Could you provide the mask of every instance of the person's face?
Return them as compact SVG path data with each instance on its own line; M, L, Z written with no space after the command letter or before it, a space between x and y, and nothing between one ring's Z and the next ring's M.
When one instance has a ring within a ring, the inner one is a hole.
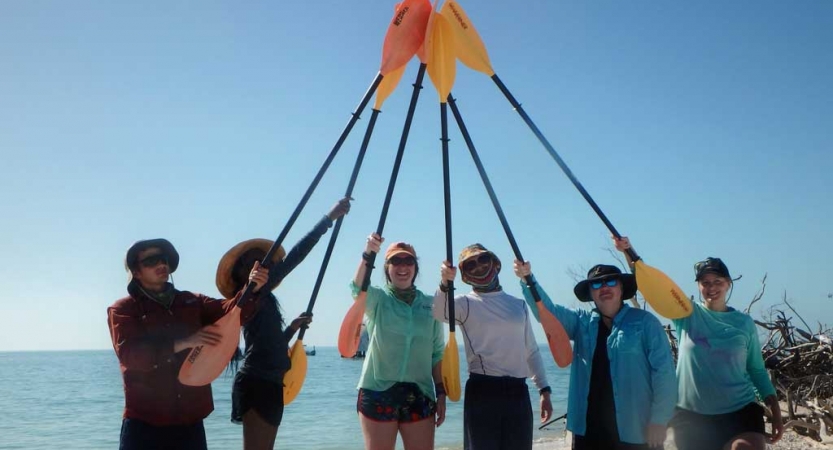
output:
M399 289L406 289L411 287L415 278L417 269L416 260L412 255L405 253L399 253L392 256L386 261L388 278L393 285Z
M618 311L622 303L622 284L619 277L612 277L590 283L590 291L591 297L599 311L603 314L609 317L613 317Z
M266 252L258 248L252 248L245 252L239 257L232 270L232 279L236 285L237 290L241 289L248 283L249 275L256 262L261 262L266 255Z
M494 261L489 253L483 253L465 260L461 265L462 271L473 278L481 278L487 274L491 268Z
M167 257L160 248L152 247L147 249L140 251L137 258L138 263L133 271L133 275L143 286L151 288L156 288L161 286L168 281L170 270Z
M731 282L726 278L713 273L706 273L701 276L698 282L699 291L702 298L709 302L725 302L727 294L731 286Z

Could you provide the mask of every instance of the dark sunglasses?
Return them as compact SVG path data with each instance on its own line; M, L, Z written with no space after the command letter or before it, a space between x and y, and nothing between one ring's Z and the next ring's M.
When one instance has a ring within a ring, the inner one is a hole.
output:
M138 262L143 267L148 268L152 268L156 266L161 263L162 264L168 265L168 257L164 254L157 254L146 257Z
M490 253L483 253L474 258L469 259L462 263L462 267L464 271L470 271L474 269L479 265L484 265L490 263L492 259Z
M407 266L411 266L415 265L416 261L413 256L406 256L402 257L394 256L388 259L389 265L398 266L404 265Z
M594 281L590 283L590 287L594 290L598 290L603 286L611 287L615 287L618 283L618 278L610 278L612 279Z

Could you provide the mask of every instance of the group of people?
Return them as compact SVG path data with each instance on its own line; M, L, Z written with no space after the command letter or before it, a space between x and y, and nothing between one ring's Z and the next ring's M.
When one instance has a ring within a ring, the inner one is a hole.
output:
M533 409L526 378L537 388L541 422L548 421L552 414L551 391L531 325L539 314L531 291L536 289L546 309L560 321L574 345L568 394L567 428L573 433L573 449L620 450L662 448L669 427L679 450L762 449L782 436L783 428L777 396L764 366L755 325L749 316L727 305L734 282L724 262L714 257L695 264L695 276L702 302L691 305L689 316L672 320L680 338L676 370L665 331L656 316L626 303L637 291L635 278L610 265L597 265L573 288L577 298L593 308L572 309L554 303L533 277L530 262L514 260L514 274L519 277L524 300L505 293L500 283L501 259L478 243L463 248L455 267L451 261L441 263L439 286L432 296L415 287L420 265L415 248L406 242L393 242L384 253L385 286L361 289L372 254L381 254L383 238L375 233L368 236L360 264L350 287L354 298L365 294L369 345L359 381L356 407L366 449L392 450L399 435L407 450L434 449L434 430L445 421L447 394L443 382L444 322L453 321L463 332L468 371L463 411L464 447L468 450L532 449ZM341 199L287 255L279 248L267 268L260 265L273 243L259 238L234 245L221 259L215 281L225 301L177 289L168 280L179 264L179 254L167 239L141 240L129 248L124 264L131 276L127 296L108 308L108 323L124 381L125 405L119 449L206 449L203 419L214 410L210 386L190 387L177 382L178 372L191 347L217 344L220 337L210 326L237 304L248 283L253 283L254 299L242 305L241 317L245 346L232 389L232 422L242 423L244 449L273 449L283 413L283 378L290 366L287 343L300 328L310 325L313 317L303 313L286 326L277 298L271 292L305 257L336 219L350 211L350 198ZM449 287L458 273L472 291L449 298ZM765 432L764 409L756 399L762 399L772 416L772 433ZM628 238L614 239L614 246L624 253L631 247ZM449 316L449 301L454 302L454 317Z

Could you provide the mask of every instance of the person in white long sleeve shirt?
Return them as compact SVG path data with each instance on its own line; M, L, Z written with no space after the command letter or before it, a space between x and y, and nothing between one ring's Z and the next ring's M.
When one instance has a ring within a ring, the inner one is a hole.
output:
M465 389L464 412L464 449L469 450L532 449L532 409L526 381L529 376L540 393L540 415L543 423L552 416L551 391L547 381L539 348L532 332L530 315L524 301L503 292L499 282L501 263L495 254L479 244L473 244L463 249L459 257L459 265L462 269L462 280L473 288L472 292L454 297L456 323L463 331L469 374ZM448 322L447 296L448 282L455 280L457 269L446 260L441 267L442 282L434 297L433 314L436 319Z

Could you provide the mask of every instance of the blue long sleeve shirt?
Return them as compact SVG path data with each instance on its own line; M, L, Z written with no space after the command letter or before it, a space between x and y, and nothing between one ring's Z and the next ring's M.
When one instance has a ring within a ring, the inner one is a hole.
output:
M607 342L618 432L621 441L636 444L646 443L646 431L649 424L666 425L672 416L677 399L677 386L674 365L667 337L658 319L648 312L624 304L613 320L611 332ZM535 285L546 308L560 321L573 344L573 360L571 368L567 418L567 428L575 434L584 436L586 431L587 401L589 392L593 358L601 315L597 310L575 310L554 304L537 283ZM534 298L525 282L521 281L524 296L536 318L540 320Z
M756 389L761 398L776 394L764 365L756 326L750 316L732 308L724 312L711 311L696 302L691 315L687 317L673 320L679 336L679 358L677 372L679 383L679 407L702 414L722 414L736 411L756 400Z

